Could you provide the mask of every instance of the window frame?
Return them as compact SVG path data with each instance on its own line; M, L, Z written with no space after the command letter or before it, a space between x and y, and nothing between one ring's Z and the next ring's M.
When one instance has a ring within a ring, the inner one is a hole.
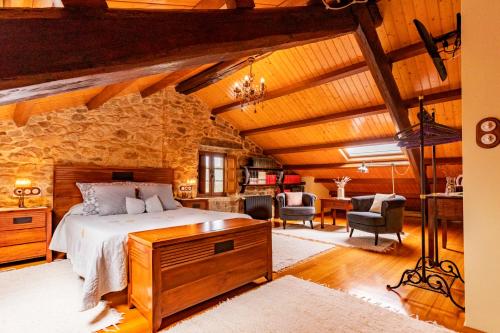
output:
M400 152L388 152L370 153L355 155L351 155L348 150L348 148L342 148L341 151L345 156L347 160L358 160L370 158L380 158L384 157L393 158L401 156L405 156L403 151L399 146ZM370 145L371 147L378 146L383 146L388 144L381 144L379 145ZM365 146L356 146L352 147L348 147L350 148L354 148L363 147Z
M227 196L226 187L226 162L227 154L218 152L200 151L199 154L198 177L198 197L222 197ZM214 158L221 157L222 159L222 180L223 192L214 192L215 184L215 175ZM205 185L205 180L204 175L207 169L209 170L209 188L207 192ZM207 155L209 158L209 165L205 167L203 160Z

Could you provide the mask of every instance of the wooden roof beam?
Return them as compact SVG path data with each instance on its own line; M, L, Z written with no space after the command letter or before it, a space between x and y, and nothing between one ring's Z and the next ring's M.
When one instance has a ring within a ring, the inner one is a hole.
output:
M388 112L385 104L384 104L340 112L336 112L331 114L278 124L240 131L241 136L247 136L286 130L312 126L325 123L329 123L361 117L371 116ZM431 104L441 103L454 100L461 98L461 89L457 89L426 95L424 102L426 105ZM403 101L408 108L418 106L418 98L413 98Z
M386 105L397 131L400 131L411 126L407 108L402 99L396 82L392 73L391 63L385 53L382 46L374 24L373 24L370 13L366 8L357 7L352 10L357 19L359 24L355 32L355 37L364 56L365 60ZM413 170L416 179L420 178L420 158L417 149L409 149L405 151Z
M351 147L358 146L366 146L373 145L390 143L394 142L394 137L393 136L389 137L386 137L370 139L352 140L337 142L318 144L298 146L280 148L266 149L264 150L264 154L268 155L287 154L303 152L307 152L317 150L331 149Z
M251 9L255 7L255 4L253 0L225 0L226 6L229 9L238 9L236 8L245 9Z
M103 86L144 76L178 70L292 47L344 35L353 31L356 26L351 9L336 11L327 11L317 6L238 10L179 10L157 11L123 10L81 10L75 11L63 8L48 8L32 10L20 9L3 9L0 13L0 42L2 49L0 60L0 105L96 86ZM360 4L353 7L367 6Z
M107 4L105 0L62 0L62 2L65 8L80 8L84 7L89 8L95 8L106 9L108 8Z
M248 58L243 58L241 59L237 59L220 62L204 70L199 73L180 82L176 86L176 91L185 94L190 94L209 86L248 66ZM253 56L256 62L270 56L271 53L262 54Z
M107 86L99 93L90 99L86 104L88 110L93 110L98 108L113 98L118 96L134 84L134 80L115 84Z
M140 91L142 98L145 98L152 95L157 92L167 87L175 85L178 81L186 76L194 70L192 69L186 69L178 71L168 74L167 76L151 85L145 88Z

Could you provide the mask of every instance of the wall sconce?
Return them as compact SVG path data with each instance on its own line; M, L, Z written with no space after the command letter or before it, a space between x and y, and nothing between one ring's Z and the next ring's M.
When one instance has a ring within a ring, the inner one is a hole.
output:
M31 181L30 179L24 178L20 178L15 180L14 196L18 197L19 198L18 205L19 208L25 208L24 201L25 197L28 196L37 196L41 194L41 188L32 186Z
M180 195L181 193L181 198L192 198L193 195L192 194L193 188L196 183L196 179L189 179L185 184L181 184L179 187Z

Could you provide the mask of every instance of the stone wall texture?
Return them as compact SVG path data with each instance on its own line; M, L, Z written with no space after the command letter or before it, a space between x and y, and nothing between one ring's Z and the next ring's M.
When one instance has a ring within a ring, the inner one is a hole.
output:
M17 127L12 120L0 120L0 206L16 206L17 200L12 194L15 178L29 177L34 185L41 187L43 196L27 199L27 205L51 205L53 168L55 164L93 165L135 167L170 167L175 169L175 179L176 185L197 177L198 159L199 150L224 152L237 156L240 165L244 165L251 156L262 156L262 149L249 140L239 136L238 130L222 119L211 120L209 107L196 97L178 94L172 89L166 89L143 100L139 94L132 94L112 99L97 110L89 110L84 106L65 109L33 116L25 126ZM227 211L237 211L241 206L238 194L225 198L211 199L209 208Z

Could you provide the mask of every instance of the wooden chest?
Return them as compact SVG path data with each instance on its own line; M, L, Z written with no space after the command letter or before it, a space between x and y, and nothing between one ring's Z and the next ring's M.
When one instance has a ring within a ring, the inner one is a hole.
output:
M272 280L272 255L271 222L246 219L229 219L204 223L133 233L129 234L129 306L135 306L148 319L152 332L156 332L160 327L162 318L170 315L248 283L262 276Z
M4 208L0 209L0 264L10 262L46 256L46 258L49 263L52 259L51 251L47 249L51 239L52 230L51 229L51 209L44 207L37 208Z

